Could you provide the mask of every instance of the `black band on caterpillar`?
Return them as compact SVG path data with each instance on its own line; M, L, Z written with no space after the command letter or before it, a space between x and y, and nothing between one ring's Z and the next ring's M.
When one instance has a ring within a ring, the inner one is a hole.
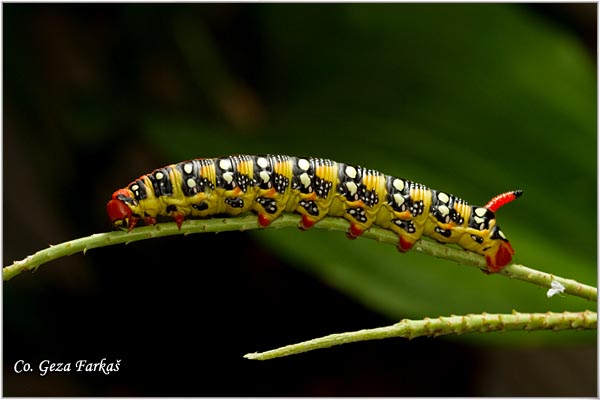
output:
M405 179L385 175L377 171L318 158L305 158L280 155L237 155L210 159L196 159L166 166L142 176L124 188L116 191L107 205L108 215L115 227L132 230L142 218L146 224L155 224L157 217L171 217L181 226L185 218L204 218L218 214L237 215L251 211L257 212L260 225L266 227L283 212L294 212L302 215L301 228L306 230L326 216L343 217L350 222L348 237L355 238L374 225L393 231L399 236L399 251L408 251L418 239L424 235L442 243L455 243L467 250L485 255L490 272L497 272L511 261L514 250L496 223L495 212L503 205L517 198L523 192L519 190L497 195L484 207L472 206L460 198Z

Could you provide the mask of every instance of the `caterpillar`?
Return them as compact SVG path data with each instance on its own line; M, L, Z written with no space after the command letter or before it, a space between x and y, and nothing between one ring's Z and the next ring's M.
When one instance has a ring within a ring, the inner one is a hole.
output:
M485 256L489 272L497 272L511 262L514 251L507 238L496 223L495 213L503 205L514 200L523 193L519 189L495 196L484 206L474 206L451 194L429 188L419 183L383 174L375 170L335 162L328 159L279 155L234 155L220 158L195 159L166 166L140 177L124 188L115 191L107 205L107 212L114 228L132 230L141 220L150 225L156 224L158 217L171 217L180 229L185 217L200 218L221 214L233 216L252 211L257 212L259 225L265 228L283 212L294 212L301 215L300 228L306 230L326 216L344 217L350 224L347 236L352 240L374 225L392 231L399 236L398 249L403 252L409 251L416 241L424 235L444 244L454 243L466 250Z

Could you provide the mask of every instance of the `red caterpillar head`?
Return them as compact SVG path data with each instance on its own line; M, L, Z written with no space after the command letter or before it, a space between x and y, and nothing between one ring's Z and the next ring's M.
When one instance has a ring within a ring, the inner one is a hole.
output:
M138 217L134 216L131 209L128 204L132 204L135 202L130 191L126 189L120 189L113 193L111 200L108 202L106 207L108 215L112 223L115 228L126 228L129 230L133 229L137 223Z
M496 196L483 207L473 207L468 229L469 235L465 235L464 239L461 242L462 247L476 252L485 256L489 272L498 272L512 261L514 250L504 234L496 223L495 212L502 206L512 201L517 198L522 194L522 190L516 190Z

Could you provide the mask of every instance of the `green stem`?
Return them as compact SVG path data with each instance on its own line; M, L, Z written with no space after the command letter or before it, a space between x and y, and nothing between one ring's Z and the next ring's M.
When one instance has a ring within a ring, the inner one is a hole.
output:
M403 320L396 324L385 327L334 334L264 352L245 354L245 358L256 360L264 360L297 354L318 349L328 348L337 345L361 341L401 337L410 339L421 336L437 336L451 334L476 333L523 330L527 331L542 330L595 329L597 325L597 314L591 311L554 313L518 313L513 310L513 314L488 314L442 317L432 319L428 318L421 320Z
M104 246L166 236L207 232L241 231L260 228L256 216L252 215L247 216L185 221L180 229L173 223L165 223L137 228L129 232L118 231L93 235L56 245L40 251L20 261L16 261L11 265L3 268L3 280L6 281L26 270L35 271L39 266L62 257ZM593 301L597 301L597 289L572 280L563 278L528 268L522 265L512 264L503 269L500 274L508 277L526 281L549 289L553 279L559 282L566 288L564 293L584 298ZM480 255L450 246L427 240L420 240L414 245L413 250L456 262L460 264L476 267L485 271L486 265L484 258ZM372 227L361 236L394 245L398 244L398 236L392 232L376 227ZM346 232L348 228L347 221L340 218L327 217L314 226L317 228L334 230ZM271 223L269 228L299 227L300 217L295 214L284 214Z

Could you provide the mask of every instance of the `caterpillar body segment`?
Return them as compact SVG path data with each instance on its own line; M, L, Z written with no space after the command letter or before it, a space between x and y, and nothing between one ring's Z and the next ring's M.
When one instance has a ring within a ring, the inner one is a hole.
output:
M426 236L442 243L455 243L466 250L485 255L489 272L497 272L511 262L514 250L496 223L495 213L500 207L522 195L520 190L505 193L495 197L483 207L470 205L462 199L409 180L386 175L374 170L318 158L306 158L281 155L236 155L210 159L195 159L159 168L137 179L124 188L115 191L107 205L107 212L115 228L132 230L142 219L147 224L153 224L161 217L170 217L180 226L186 218L204 218L219 214L234 216L251 211L257 213L260 226L266 227L283 212L293 212L302 215L300 228L308 229L326 216L341 217L349 221L348 238L355 238L374 225L393 231L399 236L398 249L403 252L408 251L420 237Z

